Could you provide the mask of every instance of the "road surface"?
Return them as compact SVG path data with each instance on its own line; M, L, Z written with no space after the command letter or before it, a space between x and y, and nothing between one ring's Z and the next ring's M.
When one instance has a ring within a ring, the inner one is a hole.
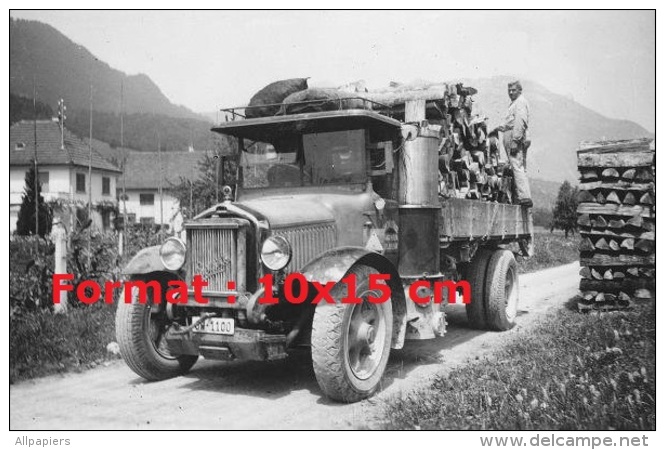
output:
M429 341L407 342L405 348L392 354L381 391L371 399L350 405L334 403L323 397L315 379L308 353L300 350L284 361L263 363L247 362L223 362L200 360L188 375L152 384L136 376L121 360L81 373L51 376L10 386L10 430L103 429L200 429L339 429L372 428L377 424L374 420L386 399L406 393L428 383L433 377L487 354L517 334L528 329L550 312L561 306L576 293L579 279L577 263L520 276L520 302L518 324L512 331L501 333L476 331L465 327L466 320L463 306L453 305L447 307L449 327L445 337Z

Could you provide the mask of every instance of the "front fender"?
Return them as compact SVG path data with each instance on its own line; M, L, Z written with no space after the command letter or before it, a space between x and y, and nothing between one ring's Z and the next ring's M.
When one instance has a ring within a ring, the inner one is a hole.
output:
M374 267L382 273L387 273L391 275L391 280L398 281L401 285L401 280L392 263L386 258L380 254L361 247L353 247L349 246L332 249L325 252L305 265L300 272L306 277L308 281L317 281L323 283L340 281L343 277L351 268L355 263L362 263Z
M123 269L122 273L128 275L137 275L160 271L171 272L162 263L159 253L160 245L145 248L138 252Z
M366 265L374 268L381 273L390 275L388 283L391 290L391 301L393 309L393 334L391 347L396 349L403 348L406 326L406 300L402 280L393 264L385 256L361 247L340 247L326 252L310 262L300 271L308 281L316 281L322 283L333 282L337 283L345 276L354 265Z

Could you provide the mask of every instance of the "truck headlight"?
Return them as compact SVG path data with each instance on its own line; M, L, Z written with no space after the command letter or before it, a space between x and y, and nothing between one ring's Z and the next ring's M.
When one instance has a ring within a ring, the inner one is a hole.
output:
M264 240L261 251L261 259L264 265L269 269L273 271L277 271L286 267L291 260L292 252L289 242L283 236L272 236Z
M178 238L174 237L169 237L162 245L159 252L160 254L160 258L164 266L169 270L175 271L180 269L184 264L186 256L186 247L184 242Z

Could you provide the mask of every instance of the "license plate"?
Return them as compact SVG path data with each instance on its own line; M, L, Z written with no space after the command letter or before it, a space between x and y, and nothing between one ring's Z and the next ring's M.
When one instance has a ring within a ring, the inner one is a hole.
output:
M196 332L217 334L228 335L234 335L234 319L230 318L218 318L214 317L210 318L203 322L199 324L192 330ZM192 317L192 323L196 322L200 317Z

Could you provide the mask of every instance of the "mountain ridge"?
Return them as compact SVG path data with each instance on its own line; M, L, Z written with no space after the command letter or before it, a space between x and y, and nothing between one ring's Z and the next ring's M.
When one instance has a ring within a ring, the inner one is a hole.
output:
M10 92L26 97L33 97L33 75L40 100L54 108L60 98L64 98L69 108L80 109L89 109L91 84L93 109L103 112L120 113L120 104L121 84L124 91L124 103L123 108L125 113L153 113L182 118L202 120L205 118L183 106L174 104L165 96L157 85L145 74L128 75L100 60L84 47L76 43L55 28L42 22L10 18Z
M637 123L625 120L609 118L565 96L553 92L533 80L522 79L523 94L530 104L530 125L529 129L532 145L528 152L527 163L529 175L535 178L559 182L577 179L577 165L576 152L581 141L590 141L614 139L629 139L655 136ZM461 80L466 84L478 89L478 93L474 97L474 112L489 117L490 128L497 126L505 116L510 102L507 93L507 84L515 79L507 76Z

